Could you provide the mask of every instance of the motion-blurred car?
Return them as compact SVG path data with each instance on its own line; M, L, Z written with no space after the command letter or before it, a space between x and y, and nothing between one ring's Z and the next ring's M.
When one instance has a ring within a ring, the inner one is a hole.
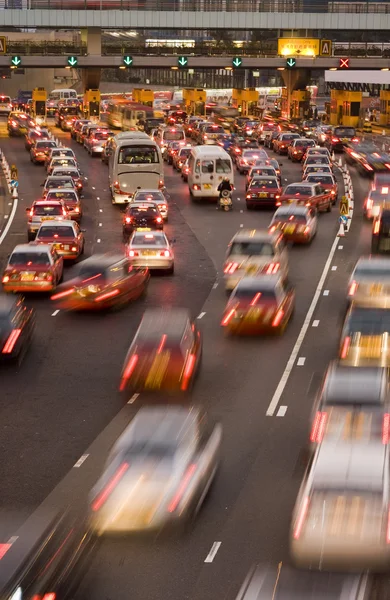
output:
M201 139L197 141L202 144L206 145L213 140L217 140L219 135L225 134L225 130L222 126L215 124L207 124L202 130Z
M187 121L183 126L184 129L187 137L191 137L191 136L195 123L199 123L203 121L202 117L194 116L190 116Z
M251 167L252 167L261 160L265 161L269 158L267 152L263 149L258 148L256 149L247 149L243 150L240 156L236 158L236 163L237 169L240 174L247 174Z
M173 161L174 157L178 152L181 146L179 141L172 141L170 142L169 142L166 148L166 152L164 154L164 160L169 164L173 164Z
M383 308L390 307L390 259L371 256L363 256L357 262L349 281L347 298L349 302L353 301L355 305Z
M130 238L127 248L127 255L131 263L136 266L145 266L152 270L162 270L173 275L174 269L174 256L172 248L166 236L163 231L144 232L140 231L135 231Z
M274 207L281 195L282 189L279 184L278 178L276 176L268 177L260 175L256 175L251 180L246 193L246 206L248 210L261 206L262 207Z
M390 349L388 345L388 339L390 335L390 309L386 308L364 307L352 303L350 308L347 313L341 335L339 355L344 364L356 367L365 366L375 366L390 367Z
M31 129L29 130L28 130L25 136L25 148L28 152L38 140L45 140L49 139L49 134L48 130L42 129Z
M80 172L77 167L54 167L51 173L52 177L58 177L69 176L73 178L78 193L81 194L83 191L84 182Z
M73 122L70 133L72 139L77 140L77 135L83 125L92 123L91 122L91 121L87 119L78 119Z
M268 133L277 132L278 134L280 133L280 129L277 123L271 122L264 122L258 127L257 132L257 138L259 143L261 144L265 142L266 137Z
M151 202L157 205L159 211L164 221L168 221L168 212L169 208L167 200L162 190L150 189L137 189L134 194L131 204L138 203Z
M277 206L294 203L301 204L312 207L319 211L331 212L333 200L330 191L323 188L320 184L310 183L304 181L299 183L295 183L287 185L277 203Z
M164 226L162 216L158 209L157 205L153 202L147 202L137 203L133 202L127 205L123 218L122 225L123 240L126 242L131 234L135 231L145 231L162 230Z
M274 275L280 272L283 278L287 280L288 272L288 253L283 238L283 234L279 232L270 233L265 230L247 230L243 229L235 234L229 244L224 264L224 271L225 287L226 291L232 291L244 276L254 276L260 274Z
M311 138L314 136L314 132L315 132L318 126L320 126L321 122L317 119L311 119L307 120L303 120L301 127L301 131L306 137Z
M173 159L173 166L177 171L181 172L183 166L185 162L189 156L191 152L192 146L185 146L179 148L178 152L174 154Z
M93 531L97 534L159 530L170 525L179 524L197 514L211 485L218 468L222 435L222 428L220 424L213 425L198 407L142 407L114 445L107 460L104 472L90 493L90 520Z
M23 297L0 293L0 346L1 350L0 357L0 362L8 360L17 360L20 364L30 344L34 328L35 319L33 309L28 309L24 303Z
M76 140L79 144L84 145L84 140L90 126L93 125L91 121L88 121L79 128L76 132Z
M38 244L51 244L59 256L62 256L64 260L77 260L84 252L84 246L85 242L83 232L75 221L57 221L53 220L41 224L34 241Z
M45 198L50 190L58 189L58 188L75 190L80 197L81 193L78 189L74 180L72 176L56 176L52 175L47 177L45 182L43 185L42 197Z
M299 138L294 140L292 144L288 147L288 151L287 153L289 158L294 162L300 162L305 158L307 151L308 147L314 147L316 143L312 140L304 138Z
M42 140L37 140L32 146L30 150L30 160L35 164L43 164L45 161L50 151L54 148L56 148L56 142L48 139Z
M289 133L281 132L277 138L273 140L273 149L276 153L281 155L288 153L288 148L293 142L295 140L300 138L300 135L297 133Z
M342 152L344 150L344 146L352 142L359 142L359 138L357 136L356 131L354 127L343 126L339 126L329 130L324 141L324 145L328 148L330 152L334 151L338 151Z
M61 188L55 188L48 191L45 199L45 203L49 203L53 201L62 201L65 206L67 214L67 219L73 220L79 223L82 217L82 205L76 190L67 189Z
M39 200L34 202L30 208L25 208L28 215L27 232L27 236L29 241L33 240L42 222L50 220L62 220L69 219L65 204L62 200L53 200L49 201Z
M86 311L104 310L121 306L137 299L146 292L150 278L149 269L134 267L124 255L100 255L96 254L79 263L76 277L58 287L55 294L51 298L61 310Z
M374 220L371 239L371 251L375 254L386 254L390 252L390 202L384 202L377 217Z
M280 134L280 130L279 129L275 129L272 131L270 131L266 133L264 141L264 147L266 147L270 149L273 149L273 145L275 140L277 139Z
M333 206L337 201L338 197L338 185L336 180L334 176L328 173L317 172L319 173L312 173L308 174L304 181L309 183L313 183L320 184L322 188L330 192L332 198L332 202Z
M236 163L241 156L243 152L247 150L252 150L257 152L260 158L261 152L257 141L253 139L236 136L235 140L228 150L227 150L231 157L233 162Z
M93 129L93 132L89 136L85 138L84 142L84 146L86 150L87 150L91 157L102 154L103 150L103 144L108 138L111 134L110 130L101 128Z
M7 125L7 129L9 137L16 136L22 136L26 135L30 127L33 127L35 124L33 120L28 115L24 113L14 112L10 112L8 116Z
M65 105L58 108L54 115L55 121L55 125L64 131L71 131L73 124L79 117L79 105L75 103L74 105Z
M319 125L315 130L312 137L313 137L318 145L323 146L328 134L331 130L331 127L328 125Z
M121 391L132 389L135 393L145 390L168 391L189 391L193 385L200 368L202 352L202 338L196 324L186 309L174 308L170 309L150 309L146 310L125 359L121 375L120 387Z
M364 202L363 207L363 211L365 218L372 219L378 217L384 204L390 203L390 184L377 186L378 185L373 184L370 188Z
M63 273L63 258L59 256L55 249L50 245L40 245L33 243L16 245L10 256L2 277L3 288L5 292L48 292L53 291L62 279Z
M318 223L317 213L315 209L305 206L294 204L290 204L281 206L276 210L270 224L269 229L270 233L277 231L281 231L285 240L291 242L299 244L310 244L317 233Z
M47 170L52 160L56 158L69 158L74 159L77 163L77 160L74 152L71 148L59 147L54 147L49 153L45 161L45 166L46 170Z
M273 275L257 275L253 277L243 277L233 291L227 303L221 323L229 334L242 334L283 333L294 310L295 298L295 292L291 285L287 283L280 273Z

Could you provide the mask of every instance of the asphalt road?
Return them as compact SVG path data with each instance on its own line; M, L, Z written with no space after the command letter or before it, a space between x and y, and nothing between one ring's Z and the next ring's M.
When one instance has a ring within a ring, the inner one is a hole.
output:
M168 235L177 239L175 248L177 263L174 277L154 277L146 299L112 315L79 318L60 313L54 318L48 298L30 299L38 314L38 326L33 348L19 372L3 370L0 403L2 430L2 507L36 505L51 491L123 405L117 392L118 376L124 355L145 306L165 304L189 307L194 315L204 313L199 323L205 336L202 372L194 392L194 401L204 403L224 427L223 463L193 530L181 538L146 540L103 540L77 596L77 600L127 600L130 596L139 600L211 600L234 599L249 568L256 562L288 562L288 535L291 512L303 472L301 452L308 435L308 420L315 391L330 359L336 356L345 300L346 281L358 256L369 251L370 225L362 221L361 205L369 182L354 172L355 214L348 237L337 243L328 275L298 355L300 366L295 362L273 417L265 414L282 377L306 317L336 235L338 210L320 216L319 233L310 248L292 248L290 256L290 280L296 287L297 306L293 320L281 338L231 339L224 337L219 324L226 301L221 269L227 244L239 227L265 228L273 213L264 211L245 211L244 178L237 174L233 212L218 213L213 204L192 204L180 176L166 167L166 185L171 196ZM85 223L88 253L120 247L120 216L108 199L106 167L97 159L92 159L72 141L88 183L85 195ZM31 165L21 139L1 140L9 162L15 162L19 168L21 205L8 237L0 249L3 258L18 241L25 241L25 207L39 195L39 186L45 178L41 168ZM281 158L283 178L291 182L300 181L300 166ZM81 496L89 489L93 468L86 459L84 477L78 477L75 492ZM212 563L204 563L215 541L222 542ZM145 400L140 396L128 411L134 411Z

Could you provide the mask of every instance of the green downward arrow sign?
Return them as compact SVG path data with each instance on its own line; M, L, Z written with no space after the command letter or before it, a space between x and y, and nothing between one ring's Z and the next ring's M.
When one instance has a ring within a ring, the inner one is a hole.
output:
M128 66L130 66L133 62L133 58L130 56L126 56L123 58L123 62Z
M233 66L236 67L240 67L242 64L242 59L239 57L235 57L233 60Z
M14 66L18 66L21 62L21 60L18 56L14 56L13 58L12 56L11 62Z
M187 65L188 63L188 58L183 56L182 56L178 58L178 61L179 65L183 67Z
M69 65L73 67L73 66L77 65L77 61L78 62L76 57L70 56L72 57L69 57L67 62L68 62Z
M287 60L287 66L292 67L294 67L296 64L296 60L293 58L291 58Z

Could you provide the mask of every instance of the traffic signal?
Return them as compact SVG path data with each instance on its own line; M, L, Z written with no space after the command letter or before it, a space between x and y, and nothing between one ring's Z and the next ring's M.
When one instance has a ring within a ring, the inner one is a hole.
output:
M339 68L342 69L348 69L349 67L349 58L340 58L339 61Z
M296 59L294 58L288 58L286 61L286 67L291 69L292 68L296 67Z
M242 66L242 58L240 57L234 57L232 61L233 67L238 68Z
M16 68L20 67L22 61L21 60L20 56L12 56L11 59L11 67Z
M69 56L67 60L68 65L73 68L77 66L78 61L77 57L73 56Z
M123 57L123 61L124 63L127 67L132 66L133 60L133 58L131 56L127 55Z
M188 57L184 56L179 56L178 59L178 65L180 68L184 68L188 66Z

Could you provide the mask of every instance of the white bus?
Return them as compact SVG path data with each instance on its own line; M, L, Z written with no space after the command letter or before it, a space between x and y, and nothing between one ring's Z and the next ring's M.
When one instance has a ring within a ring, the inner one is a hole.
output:
M53 101L57 101L68 99L72 99L77 100L77 94L76 90L64 88L65 89L57 89L53 90L50 92L48 100Z
M129 202L137 189L158 189L164 187L164 175L162 155L158 144L154 141L144 132L127 132L114 137L111 143L112 147L108 158L109 174L109 182L113 204L125 204Z
M188 182L190 194L192 199L196 198L219 197L218 186L225 177L229 178L230 182L234 185L234 174L232 160L228 153L222 148L218 146L197 146L192 149L188 163L189 170L188 175Z

